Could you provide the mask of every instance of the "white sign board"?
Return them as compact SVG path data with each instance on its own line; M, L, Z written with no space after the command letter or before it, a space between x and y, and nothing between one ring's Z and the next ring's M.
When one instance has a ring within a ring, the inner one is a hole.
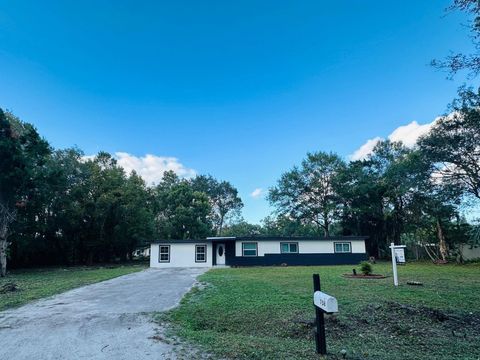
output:
M395 255L396 261L397 263L401 264L405 264L405 257L404 248L394 248Z
M338 312L338 303L335 297L333 297L327 294L320 291L316 291L315 293L314 291L314 305L318 307L328 313L333 313Z
M390 248L391 249L392 265L394 284L396 286L398 286L397 262L401 263L400 262L397 257L397 251L400 250L402 251L403 263L405 262L404 251L405 245L396 245L393 243L391 243Z

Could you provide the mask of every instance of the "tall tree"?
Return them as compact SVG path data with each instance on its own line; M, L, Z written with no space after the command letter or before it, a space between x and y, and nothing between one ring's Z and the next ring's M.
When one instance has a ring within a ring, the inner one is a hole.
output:
M50 148L47 142L41 138L33 126L21 122L12 115L6 114L0 108L0 276L5 276L6 272L8 243L9 227L16 217L17 208L27 206L35 191L36 187L35 183L41 173L50 153Z
M385 220L385 187L369 160L352 162L340 172L338 192L342 202L341 221L342 231L344 235L359 235L368 236L366 243L368 253L378 258L386 249L386 242L387 232Z
M209 198L212 211L211 217L214 225L214 229L217 235L221 237L226 220L240 214L240 211L244 205L238 194L238 190L233 185L226 181L219 181L209 175L201 175L196 177L192 180L192 184L195 190L205 193Z
M155 232L153 212L153 198L143 179L133 171L128 178L124 186L123 195L122 216L123 220L117 230L122 241L118 247L117 254L131 256L136 247L140 245L144 245L150 242Z
M318 225L311 223L306 223L298 219L293 219L285 215L281 215L275 216L268 216L262 220L263 231L266 235L287 236L313 236L318 235Z
M264 234L264 229L261 225L249 223L243 219L234 223L228 224L230 225L225 226L224 230L222 234L224 236L251 236L260 235Z
M449 76L452 77L460 71L464 70L468 71L469 77L476 77L480 72L480 2L477 0L453 0L452 5L447 9L450 11L458 10L469 14L471 18L469 25L471 33L471 39L474 49L471 53L453 53L442 60L432 60L431 65L440 69L445 69L449 72Z
M275 187L271 188L269 192L268 198L271 204L276 207L278 213L286 216L292 219L300 220L305 224L315 224L318 228L323 230L324 236L330 236L330 227L332 223L338 216L341 204L340 200L337 193L338 179L338 175L345 166L344 161L337 155L332 153L318 152L307 154L307 158L303 160L300 168L295 167L290 171L283 174Z
M462 88L459 93L459 98L453 102L450 114L442 117L436 121L430 132L418 141L425 156L434 164L437 178L446 184L460 186L469 194L480 200L480 91L474 91L470 89Z
M377 179L378 184L381 188L383 199L383 211L388 229L387 236L388 240L398 244L400 243L401 235L409 221L412 210L421 197L422 193L422 186L425 182L430 181L430 174L428 164L422 161L420 152L406 148L402 143L398 142L383 141L377 144L372 155L367 161Z
M212 234L212 225L210 219L211 208L208 196L204 192L196 191L189 181L183 179L179 179L174 173L169 171L164 174L163 179L154 190L154 214L156 219L157 231L160 237L170 239L190 239L203 238Z

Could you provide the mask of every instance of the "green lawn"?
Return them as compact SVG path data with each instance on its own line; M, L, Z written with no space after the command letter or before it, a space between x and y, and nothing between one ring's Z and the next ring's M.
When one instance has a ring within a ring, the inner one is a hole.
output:
M313 335L312 274L319 273L322 281L322 290L336 297L339 303L339 315L326 318L329 359L341 359L340 351L345 348L348 359L480 359L480 264L463 265L439 265L410 263L399 268L401 286L395 290L392 283L390 263L374 264L374 272L390 276L381 280L347 279L342 277L343 273L351 272L352 266L235 268L212 270L200 277L201 286L192 290L182 301L180 306L167 314L159 316L159 321L168 320L172 325L172 331L182 338L194 342L219 358L242 359L315 359ZM421 281L425 285L416 287L406 285L407 280Z
M46 297L85 285L102 281L116 277L145 269L146 265L142 264L131 264L127 265L122 265L102 267L80 267L13 270L6 278L0 278L0 291L5 283L15 283L18 287L17 291L0 293L0 311L5 309L22 305L30 301Z

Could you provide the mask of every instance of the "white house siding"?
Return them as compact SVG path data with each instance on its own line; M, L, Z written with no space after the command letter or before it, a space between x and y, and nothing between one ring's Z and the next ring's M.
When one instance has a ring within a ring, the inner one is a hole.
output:
M154 243L156 244L151 244L150 267L159 268L188 267L212 267L212 243L170 243L160 244ZM207 245L207 255L206 262L195 262L195 245ZM159 262L159 245L170 245L170 262Z
M302 254L315 254L319 253L332 254L334 253L334 242L350 242L352 253L364 253L366 252L364 240L333 240L329 241L321 240L317 241L313 240L293 240L269 241L240 241L236 241L236 256L242 256L242 243L256 242L258 251L257 256L263 256L266 254L280 254L280 242L294 242L298 243L299 253Z

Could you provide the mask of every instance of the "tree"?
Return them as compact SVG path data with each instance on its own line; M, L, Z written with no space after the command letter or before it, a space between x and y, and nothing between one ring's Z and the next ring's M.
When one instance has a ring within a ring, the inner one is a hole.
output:
M261 225L249 223L242 218L239 222L232 223L225 227L222 236L250 236L261 235L265 234L264 229Z
M36 188L35 183L42 170L50 151L48 143L40 137L34 127L29 124L22 123L11 114L6 114L0 108L0 276L6 276L9 227L14 221L16 217L17 208L22 208L28 205Z
M146 244L150 242L155 232L153 212L153 200L150 192L146 187L145 181L133 171L124 185L123 193L122 216L122 220L117 229L118 236L121 241L116 245L118 254L122 256L126 255L130 257L137 246Z
M211 208L209 198L205 193L195 190L189 181L179 179L173 172L169 171L164 174L163 179L154 190L154 214L156 221L158 235L163 238L170 239L190 239L203 238L212 234L212 225L210 219Z
M368 159L369 165L377 178L378 186L380 186L382 195L384 220L387 227L387 240L399 245L401 235L409 221L412 210L420 198L421 192L420 186L429 180L428 166L422 161L418 152L406 148L402 143L398 142L382 141L374 149L372 156Z
M201 175L194 178L191 183L195 190L205 193L209 198L212 211L211 217L214 225L214 229L217 235L221 236L223 229L226 220L234 216L239 214L244 204L238 194L238 190L226 181L219 181L209 175Z
M435 166L437 179L447 185L460 187L469 194L480 200L480 101L480 91L462 88L459 93L459 98L453 102L451 115L444 116L437 120L429 133L420 139L419 144L424 154Z
M366 243L367 250L369 254L376 257L380 257L381 253L386 250L386 244L387 232L385 214L385 188L378 175L374 169L371 162L367 160L350 162L339 174L339 181L338 194L342 201L341 216L341 221L342 233L345 235L357 235L368 236Z
M296 219L292 219L285 215L279 215L275 217L268 216L262 220L263 230L266 235L287 236L313 236L318 235L318 228L315 224L311 223L305 223L300 220Z
M453 53L442 60L432 60L431 65L440 69L445 69L449 72L449 76L452 77L458 72L462 70L467 70L470 77L476 77L480 72L480 2L477 0L453 0L453 4L449 8L450 11L457 10L463 11L472 16L473 16L473 21L471 21L470 26L472 35L471 38L475 49L471 54L459 53Z
M330 227L332 223L338 216L341 204L340 200L336 191L338 184L338 174L345 166L345 162L337 155L332 153L319 152L307 154L307 158L303 160L300 168L295 167L290 171L283 174L275 187L270 189L268 197L271 204L276 207L279 214L284 215L292 219L298 220L305 224L315 224L318 229L322 229L325 237L330 235Z

